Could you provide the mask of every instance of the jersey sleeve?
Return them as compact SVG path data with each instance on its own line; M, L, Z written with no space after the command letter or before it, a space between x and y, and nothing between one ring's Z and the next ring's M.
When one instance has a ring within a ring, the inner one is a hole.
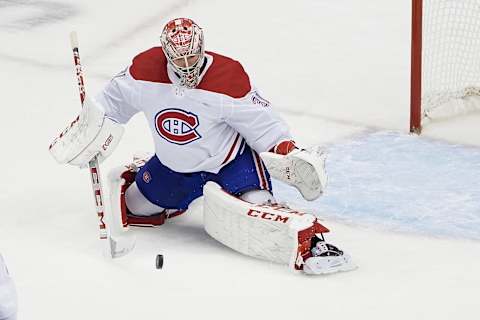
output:
M224 121L232 127L244 137L248 145L258 152L270 151L277 143L283 140L291 140L292 138L288 126L280 116L273 111L269 101L261 97L256 89L254 87L245 97L237 99L232 99L224 105Z
M129 121L131 117L141 110L138 109L138 91L135 87L135 82L130 73L128 67L114 77L96 97L96 99L104 109L106 117L107 117L119 123L124 124Z

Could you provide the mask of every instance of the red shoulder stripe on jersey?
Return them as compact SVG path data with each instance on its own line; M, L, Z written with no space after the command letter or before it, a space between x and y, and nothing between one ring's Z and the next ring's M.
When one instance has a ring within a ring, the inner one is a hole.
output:
M215 92L227 95L234 98L241 98L247 95L251 90L250 79L240 63L230 58L211 52L206 52L213 57L213 62L197 87L199 89Z
M154 47L150 49L139 54L133 59L133 63L130 67L130 73L135 80L140 80L153 82L166 83L171 83L167 71L167 60L161 47Z

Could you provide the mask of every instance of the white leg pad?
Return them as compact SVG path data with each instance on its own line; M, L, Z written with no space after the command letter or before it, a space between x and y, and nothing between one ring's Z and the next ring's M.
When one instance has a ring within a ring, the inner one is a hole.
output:
M299 234L304 231L312 231L311 236L314 236L313 228L317 218L312 215L285 208L268 205L255 205L241 200L225 192L215 183L209 181L204 188L204 224L206 232L215 239L227 246L246 255L274 262L288 265L293 269L298 269L303 263L303 259L299 258Z
M126 181L121 177L122 173L129 168L125 166L120 166L111 170L108 175L108 179L110 190L110 210L107 211L107 217L113 234L118 234L128 230L128 225L125 224L122 219L122 205L121 196L122 188Z
M126 181L121 176L122 173L129 168L125 166L121 166L114 169L109 173L108 177L110 188L110 206L105 210L105 214L108 224L108 240L111 245L107 248L109 252L105 252L106 256L113 258L124 256L134 249L136 242L136 238L132 233L128 232L128 225L124 224L122 218L122 203L121 198L122 188Z

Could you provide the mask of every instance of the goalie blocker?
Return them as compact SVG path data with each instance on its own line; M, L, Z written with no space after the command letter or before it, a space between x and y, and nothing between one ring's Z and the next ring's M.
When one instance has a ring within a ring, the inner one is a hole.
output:
M351 270L356 268L349 255L330 244L325 243L323 234L330 231L313 215L278 205L265 204L261 205L256 205L246 202L223 191L220 186L212 182L208 182L204 188L204 227L208 234L225 245L243 254L277 263L288 265L291 270L303 271L308 274L321 274Z

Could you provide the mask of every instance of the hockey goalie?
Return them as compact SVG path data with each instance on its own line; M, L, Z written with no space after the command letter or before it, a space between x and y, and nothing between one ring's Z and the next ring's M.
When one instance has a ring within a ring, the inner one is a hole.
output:
M136 112L143 112L149 125L155 145L155 154L114 170L109 174L110 192L110 228L126 233L130 226L160 226L168 219L186 212L193 200L203 196L204 227L208 234L228 247L247 255L289 265L292 270L302 270L310 275L352 270L355 266L347 254L325 241L324 234L329 231L312 215L277 203L272 192L271 176L296 187L305 199L314 200L322 194L327 180L324 170L325 154L320 150L307 151L296 146L286 123L272 111L271 105L252 84L248 75L239 62L216 53L205 51L203 30L189 18L179 18L166 23L160 38L161 46L152 48L136 56L131 65L115 76L96 97L86 97L80 116L52 144L50 151L58 162L83 167L95 156L101 161L111 154L123 134L123 126Z

